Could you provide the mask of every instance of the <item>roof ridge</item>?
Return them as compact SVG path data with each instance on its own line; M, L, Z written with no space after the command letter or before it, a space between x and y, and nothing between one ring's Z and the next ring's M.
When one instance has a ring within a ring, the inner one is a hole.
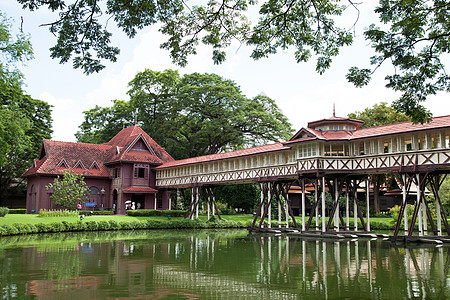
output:
M407 121L400 122L387 124L373 126L364 128L360 128L358 131L370 129L384 127L397 125L402 124L411 123L411 125L423 125L428 124L440 118L450 117L450 115L446 115L442 116L432 117L430 122L418 123L414 123L411 120Z

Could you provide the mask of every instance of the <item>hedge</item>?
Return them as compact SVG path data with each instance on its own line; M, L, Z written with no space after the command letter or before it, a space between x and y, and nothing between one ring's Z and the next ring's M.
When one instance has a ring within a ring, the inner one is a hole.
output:
M205 222L198 220L182 219L184 220L151 220L139 221L135 220L129 221L122 221L118 222L114 220L102 220L98 221L92 220L79 220L76 222L67 222L67 221L47 223L28 224L20 223L15 223L11 225L0 225L0 236L14 235L34 233L42 233L84 231L126 230L149 229L188 229L211 228L246 228L250 226L251 222L239 222L223 220L217 220L209 222Z
M26 214L26 209L9 209L9 214Z
M114 215L114 211L110 210L101 210L85 211L81 210L77 212L79 213L77 214L82 215Z
M169 215L172 217L183 217L187 214L185 210L162 210L144 209L140 209L138 210L127 210L127 212L126 212L128 216L147 216L145 217L152 216L161 216L168 217Z
M5 216L9 213L9 209L6 207L0 207L0 217L4 217Z

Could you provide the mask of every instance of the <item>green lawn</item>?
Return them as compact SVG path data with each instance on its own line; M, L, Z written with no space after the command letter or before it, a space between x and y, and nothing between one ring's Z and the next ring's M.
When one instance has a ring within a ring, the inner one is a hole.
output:
M47 223L66 221L69 222L75 222L80 219L77 217L40 217L34 214L10 214L0 218L0 225L10 225L14 223L24 223L28 224ZM96 220L94 221L108 220L112 219L119 222L121 221L142 220L152 219L153 220L167 220L167 217L160 216L144 217L139 217L119 215L95 215L86 217L84 220ZM243 221L241 222L253 221L253 215L249 214L243 215L239 214L237 215L225 215L221 217L224 219L234 221ZM393 218L371 218L371 221L386 223L390 223ZM301 216L297 216L296 220L299 226L301 225ZM203 221L206 221L207 217L202 215L198 218ZM171 220L182 220L182 217L172 217ZM350 221L351 226L353 223L353 217ZM313 219L312 226L315 222ZM273 219L273 221L277 221L277 219ZM284 218L282 222L284 223Z

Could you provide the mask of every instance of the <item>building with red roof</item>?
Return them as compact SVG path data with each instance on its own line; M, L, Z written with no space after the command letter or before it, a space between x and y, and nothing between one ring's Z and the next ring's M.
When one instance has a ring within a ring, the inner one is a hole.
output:
M450 171L450 116L434 117L429 123L417 124L406 122L368 128L361 128L363 121L338 117L334 115L330 118L309 122L307 128L302 128L288 141L269 144L251 148L179 160L175 160L137 125L122 130L108 142L100 145L44 140L40 155L32 167L22 175L28 179L27 211L56 207L50 200L50 192L44 188L65 170L72 170L84 176L90 189L90 204L94 203L96 208L113 208L119 213L125 213L125 201L135 202L137 208L162 209L170 209L170 189L222 184L286 180L295 180L301 177L315 178L321 176L362 175L384 173L446 171Z
M28 178L27 197L27 212L57 208L50 198L52 191L44 188L58 176L62 175L64 170L71 170L84 176L86 184L89 188L89 201L84 205L96 209L113 209L118 213L125 213L125 202L135 202L135 207L153 209L169 209L170 201L170 193L165 189L157 189L155 185L155 167L174 160L169 154L138 126L132 126L122 130L108 142L103 144L90 144L44 140L39 157L34 163L22 176Z

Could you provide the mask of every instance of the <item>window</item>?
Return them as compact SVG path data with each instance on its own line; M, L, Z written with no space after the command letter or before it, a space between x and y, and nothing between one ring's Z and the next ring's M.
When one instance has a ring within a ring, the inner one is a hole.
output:
M120 176L120 168L114 168L113 171L113 178L119 178Z
M145 164L134 164L134 178L138 178L145 179L143 178L147 179L148 178L149 170L149 165Z

